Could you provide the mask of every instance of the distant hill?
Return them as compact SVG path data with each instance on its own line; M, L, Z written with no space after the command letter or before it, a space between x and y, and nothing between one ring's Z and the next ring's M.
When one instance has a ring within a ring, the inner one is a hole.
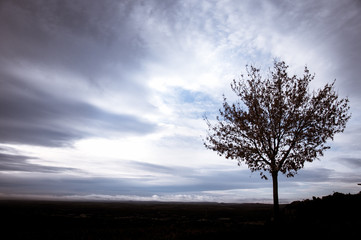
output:
M312 200L296 201L283 207L283 222L289 227L289 231L293 231L301 233L300 228L310 232L314 231L320 235L325 236L330 236L347 234L351 232L356 233L361 229L361 191L357 194L344 194L336 192L334 194L320 198L314 196Z

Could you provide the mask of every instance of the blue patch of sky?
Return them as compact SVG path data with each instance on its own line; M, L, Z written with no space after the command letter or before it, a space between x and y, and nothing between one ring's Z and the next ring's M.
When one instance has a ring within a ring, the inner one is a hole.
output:
M176 91L178 99L182 102L187 103L214 103L215 100L210 96L209 95L202 92L197 91L193 91L182 88L176 88L175 92Z
M176 101L179 103L187 105L188 104L192 105L193 107L187 110L191 110L191 112L188 112L187 115L188 117L201 118L206 114L211 113L212 115L217 113L219 108L221 105L223 103L212 96L204 92L188 90L183 88L175 88L174 90Z

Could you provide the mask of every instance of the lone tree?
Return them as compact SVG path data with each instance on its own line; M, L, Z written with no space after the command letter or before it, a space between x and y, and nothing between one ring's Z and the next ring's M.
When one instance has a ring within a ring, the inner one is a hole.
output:
M263 79L259 69L253 66L247 67L247 76L242 75L239 81L233 80L230 87L240 100L230 105L224 95L223 106L220 110L214 125L205 117L208 127L207 137L204 141L205 147L217 152L220 156L224 156L228 159L238 160L238 165L245 162L252 172L259 171L262 178L267 179L267 172L272 177L273 185L274 216L277 221L279 217L278 182L278 172L284 173L288 177L292 177L304 166L305 162L311 162L321 156L325 150L331 148L325 144L328 139L332 139L336 133L343 132L350 117L349 110L349 98L340 99L334 89L335 82L326 85L322 88L312 92L309 91L309 84L314 78L305 66L303 77L289 76L287 72L288 66L282 61L275 61L274 66L267 78Z

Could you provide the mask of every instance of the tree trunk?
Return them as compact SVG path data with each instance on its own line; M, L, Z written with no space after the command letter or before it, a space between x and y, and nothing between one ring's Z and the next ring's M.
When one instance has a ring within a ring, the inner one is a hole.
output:
M278 222L279 220L279 206L278 189L278 171L274 171L273 173L272 171L273 188L273 200L274 218L275 222Z

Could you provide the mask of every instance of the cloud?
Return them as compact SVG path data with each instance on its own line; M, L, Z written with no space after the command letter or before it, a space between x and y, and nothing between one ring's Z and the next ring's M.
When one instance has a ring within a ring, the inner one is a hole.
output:
M25 176L4 174L0 174L1 183L0 184L0 193L17 194L37 194L46 195L48 194L57 196L74 195L102 194L105 195L135 195L139 196L166 195L171 195L191 193L201 195L202 191L234 189L242 188L241 183L233 184L229 182L223 182L218 178L212 178L213 180L208 183L209 177L192 176L192 180L187 183L178 182L177 184L167 184L166 181L153 181L158 177L150 176L127 178L114 178L61 176L53 173L51 177L45 174L51 172L44 172L43 175L34 175ZM170 174L168 177L173 177ZM178 176L173 176L174 179Z
M360 17L361 6L358 1L350 0L348 1L320 1L284 2L275 1L268 5L272 11L268 11L269 15L275 19L265 22L265 28L269 29L268 36L268 41L264 44L265 49L271 50L272 55L283 58L288 63L292 66L299 68L307 64L311 70L316 72L316 78L320 83L329 82L336 78L341 82L338 86L344 94L357 98L360 97L358 93L361 87L361 83L357 80L361 73L358 64L361 60L361 56L357 53L361 47L360 36L358 30L361 26L361 15Z
M43 166L45 165L34 164L27 161L30 160L35 159L37 158L27 156L19 155L12 155L8 154L0 153L0 171L7 171L5 172L13 171L30 172L34 172L55 173L69 171L73 171L77 169L71 168L63 167Z
M12 194L32 194L45 195L62 196L70 194L80 194L85 195L90 193L99 194L107 194L112 195L126 193L140 194L132 183L131 179L116 179L94 178L68 177L64 177L59 178L58 176L53 174L53 177L33 176L29 178L25 177L21 177L14 175L0 174L1 183L0 186L0 192Z
M20 155L17 151L11 148L0 147L0 172L29 172L52 173L57 173L73 171L78 171L78 169L66 167L60 167L48 166L32 163L31 164L30 160L35 160L38 158L24 155Z
M0 94L0 114L2 117L0 121L0 141L4 143L16 143L47 146L62 146L69 145L76 140L88 137L97 136L107 137L118 136L125 136L131 134L145 134L156 130L156 125L148 122L137 117L125 114L116 114L101 109L88 103L65 98L59 98L48 93L40 91L31 85L3 75L2 74Z
M337 160L343 163L348 167L353 168L351 169L356 169L361 168L361 158L357 157L341 157L341 158Z
M29 171L27 175L0 173L0 193L23 196L28 195L63 197L71 199L78 198L112 200L148 200L171 201L175 200L192 201L202 200L213 201L257 201L268 199L272 199L272 180L262 180L257 173L252 173L248 170L235 167L234 169L196 169L189 167L175 166L171 167L135 161L124 161L124 164L144 173L135 175L128 177L99 177L68 175L60 175L62 171L74 171L74 169L47 169L36 165L28 166L22 162L25 158L15 157L11 161L16 160L21 163L23 167ZM287 178L282 175L279 180L280 192L283 198L297 199L310 194L316 195L321 188L324 195L335 190L353 191L359 178L352 179L339 175L333 170L323 168L303 169L293 178Z
M159 173L165 173L170 174L178 172L176 171L178 170L170 167L164 166L163 166L159 164L147 163L148 162L134 161L135 160L131 161L130 160L128 161L121 161L133 168L137 169L137 170L141 169L141 170L156 174Z
M291 178L287 178L283 175L280 176L280 181L285 183L290 182L301 182L305 183L312 182L328 182L333 181L333 179L335 171L331 169L323 168L317 167L319 168L307 169L301 169L295 176Z
M106 1L101 4L96 1L89 1L85 3L81 1L56 1L50 2L35 0L37 1L19 1L15 2L7 1L2 3L1 21L0 28L4 35L0 48L5 54L7 61L19 58L23 61L29 61L44 64L48 66L57 66L75 71L84 76L90 81L99 79L105 74L116 74L114 67L121 67L129 72L140 67L140 59L145 51L137 41L137 33L135 23L130 15L132 4L122 1Z
M137 29L137 16L131 16L133 5L127 2L110 1L100 4L96 1L87 2L77 1L32 1L2 2L0 10L0 30L2 37L0 45L0 113L2 117L0 123L0 142L28 144L47 146L62 146L71 145L74 141L88 137L128 136L130 134L145 134L155 130L156 124L143 119L139 114L154 110L154 106L147 100L148 92L145 84L140 82L136 75L143 69L142 61L147 55L147 51L142 46Z
M343 168L347 173L340 171L335 164L328 170L321 163L311 169L303 169L293 178L280 177L280 188L295 191L295 187L302 185L304 191L315 188L318 183L325 189L332 191L332 187L339 183L344 186L357 179L357 166L360 99L360 35L360 4L356 1L244 1L196 1L190 0L168 1L153 0L147 1L77 1L20 0L16 1L0 1L0 143L9 143L17 149L26 151L3 150L0 156L3 160L0 165L1 172L0 193L14 193L95 196L127 196L162 199L194 199L214 191L228 197L232 194L271 196L272 182L261 180L258 174L242 168L229 169L229 165L221 163L203 148L200 135L204 135L206 126L202 119L204 112L212 120L222 102L222 92L233 102L229 82L243 72L245 64L254 64L265 70L272 64L273 57L284 59L296 75L307 64L311 72L316 72L316 87L337 78L337 88L342 96L348 95L351 101L353 116L345 133L332 145L336 156L350 156L339 161L352 168ZM62 169L34 163L38 161L43 163L54 155L54 162L61 163ZM70 170L74 176L65 175ZM76 166L79 176L72 169Z

